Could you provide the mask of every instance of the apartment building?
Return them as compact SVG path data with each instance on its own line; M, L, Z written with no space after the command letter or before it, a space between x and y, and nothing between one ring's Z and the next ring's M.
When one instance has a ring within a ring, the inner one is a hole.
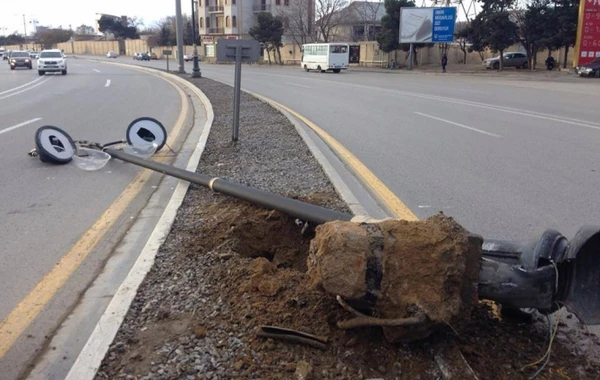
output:
M241 38L249 38L248 32L256 23L256 15L261 12L268 12L283 18L286 29L290 29L283 37L283 42L292 42L291 34L291 27L288 26L290 17L300 17L306 19L307 30L314 31L314 0L199 0L199 6L198 22L200 34L205 42L215 42L220 38L236 39Z

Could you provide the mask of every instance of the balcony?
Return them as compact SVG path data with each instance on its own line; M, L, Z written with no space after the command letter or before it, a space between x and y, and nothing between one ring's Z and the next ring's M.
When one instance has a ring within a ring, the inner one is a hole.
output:
M254 5L253 8L253 12L257 13L264 12L271 12L271 5L263 4L259 5Z
M225 28L222 28L212 27L205 30L207 30L207 34L224 34L225 30Z
M224 11L224 6L222 5L210 5L212 6L208 6L208 9L209 13L223 13Z

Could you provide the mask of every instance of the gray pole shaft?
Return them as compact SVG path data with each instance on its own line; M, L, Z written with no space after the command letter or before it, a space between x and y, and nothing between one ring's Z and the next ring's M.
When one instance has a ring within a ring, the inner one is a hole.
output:
M409 64L408 68L409 70L413 70L413 63L414 59L413 55L414 53L414 49L413 44L410 44L409 51Z
M176 28L177 50L177 57L179 70L177 71L180 73L185 73L184 65L183 50L183 22L182 13L181 0L176 0Z
M242 52L242 47L237 45L236 50L235 72L234 93L234 106L233 129L232 138L234 142L238 141L239 129L240 100L241 92L241 88Z
M26 22L26 18L25 14L23 14L23 19L24 31L25 45L27 51L28 49L27 39Z

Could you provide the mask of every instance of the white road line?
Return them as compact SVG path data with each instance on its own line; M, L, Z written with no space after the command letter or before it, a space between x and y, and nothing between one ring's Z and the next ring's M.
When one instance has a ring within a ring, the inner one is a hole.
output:
M285 84L291 85L304 88L310 89L311 87L303 85L301 85L294 83L289 82L285 82Z
M481 130L467 126L444 119L418 112L413 112L416 114L421 116L426 117L443 122L460 127L466 129L484 134L489 136L496 137L502 137L499 135L491 133Z
M0 95L4 95L5 94L19 89L27 86L43 79L45 79L42 77L40 77L32 81L17 87L1 92L0 91Z
M74 66L81 67L81 64L73 64Z
M43 84L50 80L51 80L51 78L47 78L47 79L32 86L26 88L20 91L11 93L2 97L0 97L0 100L2 100L13 96L30 90Z
M111 83L111 81L109 78L106 82L106 83L104 87L109 87Z
M29 120L13 126L0 130L0 135L16 129L27 125L38 121L42 119L43 118L36 118Z
M600 130L600 123L579 119L560 116L522 109L477 102L453 98L411 92L388 88L377 87L352 83L335 82L331 80L327 80L307 77L306 80L338 85L387 93L395 95L422 98L428 100L436 100L451 103L503 112L525 116L584 127L592 129ZM253 74L296 78L295 76L280 74L253 72Z
M96 69L94 69L92 70L98 73L100 73L100 71Z

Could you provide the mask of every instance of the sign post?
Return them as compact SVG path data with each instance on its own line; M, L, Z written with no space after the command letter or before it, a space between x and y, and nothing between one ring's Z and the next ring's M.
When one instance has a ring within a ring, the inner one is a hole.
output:
M169 71L169 57L172 53L172 50L163 50L162 53L164 55L167 57L167 71Z
M220 40L217 44L217 61L235 61L234 98L234 110L232 132L232 141L237 143L239 135L239 113L241 93L241 78L242 62L257 62L260 54L260 45L258 41L254 40Z

